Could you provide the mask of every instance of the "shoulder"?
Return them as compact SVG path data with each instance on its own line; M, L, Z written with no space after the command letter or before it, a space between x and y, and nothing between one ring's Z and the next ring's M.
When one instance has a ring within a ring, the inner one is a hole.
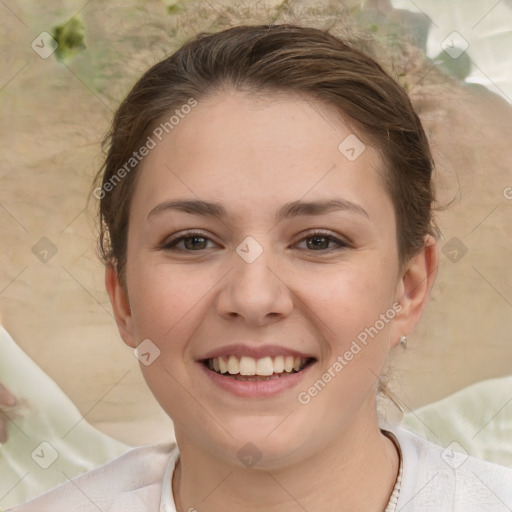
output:
M442 512L462 509L466 512L503 512L512 510L512 469L475 458L461 451L455 442L444 448L428 441L402 428L385 428L397 437L402 453L403 475L397 510L404 512L428 511Z
M159 507L163 476L167 467L179 454L175 443L134 448L117 458L93 470L78 476L68 481L34 499L7 511L9 512L68 512L72 510L78 512L105 510L122 512L146 510Z

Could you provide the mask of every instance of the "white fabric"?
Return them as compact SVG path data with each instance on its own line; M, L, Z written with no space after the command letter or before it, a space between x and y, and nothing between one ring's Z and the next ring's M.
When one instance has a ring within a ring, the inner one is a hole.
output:
M512 467L512 376L508 376L479 382L463 389L437 402L425 406L406 415L402 423L405 428L436 444L447 446L455 441L472 456L506 466Z
M402 428L398 428L393 430L400 444L403 456L403 476L397 510L401 512L509 512L512 508L512 469L468 456L435 445Z
M162 488L163 476L168 465L173 466L178 453L175 444L172 445L157 445L130 449L127 453L108 463L96 469L75 478L33 500L12 509L17 512L23 511L40 512L116 512L135 512L158 511L159 504Z
M2 406L8 419L8 442L0 446L0 508L4 509L32 498L79 474L89 471L126 452L130 447L104 434L89 424L80 413L77 408L52 379L24 353L4 328L0 326L0 380L17 398L17 402L13 407Z
M401 486L396 510L402 512L510 512L512 508L512 469L456 453L437 446L402 428L388 427L399 443L403 457L403 470ZM110 463L66 483L34 500L11 510L15 512L97 512L99 508L104 512L176 512L171 487L172 474L179 454L176 444L135 448Z
M510 49L512 42L511 20L512 14L511 3L494 0L432 0L416 2L409 0L392 0L393 7L397 9L404 9L421 13L432 22L430 26L427 45L427 56L434 60L442 51L442 45L448 36L454 32L458 33L456 46L462 48L462 37L468 43L467 51L473 63L470 74L466 79L466 83L475 83L483 85L506 100L512 103L512 53Z

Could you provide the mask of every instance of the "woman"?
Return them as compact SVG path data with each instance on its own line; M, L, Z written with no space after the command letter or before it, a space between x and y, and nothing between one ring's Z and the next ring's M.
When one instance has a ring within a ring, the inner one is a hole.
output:
M150 389L174 423L177 445L139 448L14 510L135 510L204 511L257 510L388 511L509 510L512 506L512 470L446 451L399 428L378 424L376 395L387 356L416 326L427 302L438 262L433 218L432 160L426 136L405 92L372 59L324 31L290 25L237 27L215 34L202 34L145 73L118 109L108 139L108 153L95 196L100 199L101 245L106 266L106 283L119 331L126 344L135 350Z

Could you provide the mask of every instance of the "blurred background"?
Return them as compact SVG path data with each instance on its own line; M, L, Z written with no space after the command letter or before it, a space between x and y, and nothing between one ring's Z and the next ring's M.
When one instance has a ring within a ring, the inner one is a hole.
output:
M132 351L121 343L103 284L103 268L96 255L95 199L89 200L93 177L102 162L101 142L117 105L142 73L199 31L220 29L236 23L298 22L324 28L351 39L372 52L409 92L429 134L436 159L436 185L438 192L441 259L436 287L422 323L410 337L408 349L391 355L389 376L391 388L408 411L437 400L478 381L512 374L512 169L512 4L507 0L287 1L212 1L56 0L48 2L1 0L0 122L1 138L0 194L0 322L23 350L69 397L86 421L111 437L131 445L151 443L172 437L172 426L145 386ZM35 385L30 374L18 376L27 388Z

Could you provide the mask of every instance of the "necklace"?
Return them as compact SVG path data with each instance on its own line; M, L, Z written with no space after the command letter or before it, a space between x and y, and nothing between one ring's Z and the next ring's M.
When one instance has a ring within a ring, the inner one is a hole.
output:
M396 438L391 432L387 431L382 431L382 433L388 437L394 444L398 454L399 460L399 466L398 475L391 495L387 505L384 512L396 512L398 501L402 480L402 475L403 469L401 449L399 444Z
M402 478L402 461L400 456L399 471L398 476L393 490L388 503L384 512L396 512L400 490Z

